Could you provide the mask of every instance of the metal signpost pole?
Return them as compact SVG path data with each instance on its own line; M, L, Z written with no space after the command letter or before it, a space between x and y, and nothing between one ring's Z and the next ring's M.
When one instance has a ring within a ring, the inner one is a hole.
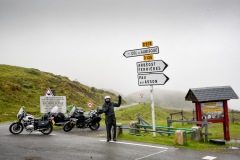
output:
M152 116L152 121L153 133L153 137L156 137L156 131L155 116L154 102L153 93L153 85L151 85L150 88L151 98L151 102Z

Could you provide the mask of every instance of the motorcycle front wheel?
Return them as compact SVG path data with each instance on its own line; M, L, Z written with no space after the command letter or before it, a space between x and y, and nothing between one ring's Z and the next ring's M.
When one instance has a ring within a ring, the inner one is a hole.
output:
M44 135L48 135L52 132L53 128L53 126L52 125L48 125L50 126L46 129L41 130L41 131Z
M9 130L12 134L17 135L15 134L20 134L23 130L23 125L20 123L15 122L10 125Z
M100 123L98 122L94 123L90 123L89 125L89 128L94 131L97 130L98 130L99 126L100 128Z
M73 127L70 122L68 122L64 124L63 130L66 132L67 132L71 131Z

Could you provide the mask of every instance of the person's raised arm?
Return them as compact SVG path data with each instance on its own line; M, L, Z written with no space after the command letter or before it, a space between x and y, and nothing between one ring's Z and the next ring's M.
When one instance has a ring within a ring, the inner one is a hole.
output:
M114 107L120 107L122 99L122 98L119 94L118 99L118 103L114 103Z

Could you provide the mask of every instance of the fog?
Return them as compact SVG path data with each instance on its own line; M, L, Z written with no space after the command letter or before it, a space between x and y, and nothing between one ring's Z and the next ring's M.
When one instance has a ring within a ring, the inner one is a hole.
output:
M142 41L153 40L153 46L159 46L160 54L154 54L154 60L163 59L169 66L164 72L170 79L164 86L154 86L154 88L187 92L189 88L220 86L230 85L239 96L240 94L240 80L239 71L240 65L239 61L240 55L240 0L131 0L49 0L0 0L0 64L5 64L33 68L68 77L72 80L76 80L86 85L98 88L115 90L125 95L141 90L151 88L147 86L138 86L136 62L143 61L143 57L124 58L123 54L126 50L130 50L142 48ZM231 100L229 106L236 109L240 109L239 100Z

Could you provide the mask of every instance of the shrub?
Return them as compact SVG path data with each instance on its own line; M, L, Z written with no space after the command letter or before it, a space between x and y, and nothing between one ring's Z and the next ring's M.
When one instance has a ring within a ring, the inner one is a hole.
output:
M12 91L21 91L22 87L21 89L20 85L16 84L12 84L11 87Z
M23 87L28 89L33 88L33 84L31 83L29 83L25 84L27 83L23 84Z
M30 74L39 75L40 74L39 70L31 68L26 71L26 72Z
M92 92L96 92L98 90L94 87L92 87L91 90Z

